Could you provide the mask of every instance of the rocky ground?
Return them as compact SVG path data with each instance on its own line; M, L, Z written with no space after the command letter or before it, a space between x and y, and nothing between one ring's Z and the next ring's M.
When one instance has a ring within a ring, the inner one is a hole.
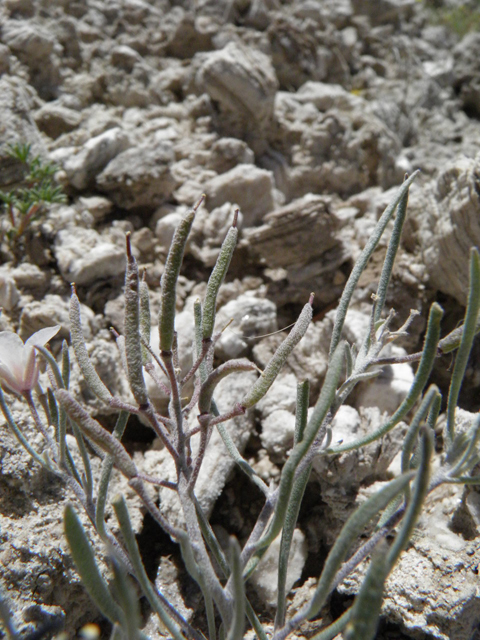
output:
M409 216L388 302L404 321L411 307L421 312L402 348L412 351L420 347L429 304L436 298L445 308L444 333L454 328L462 316L466 298L469 247L480 244L480 33L457 34L451 23L439 19L443 3L388 0L4 0L0 5L0 190L11 190L21 178L21 169L7 153L9 144L28 141L36 154L55 163L69 203L55 205L27 231L20 259L3 244L0 277L1 330L18 330L23 339L44 326L61 324L60 338L69 338L69 283L76 282L91 354L106 385L120 393L128 393L109 326L122 330L125 231L131 231L134 253L146 271L154 309L158 309L159 282L172 233L181 215L205 192L207 199L196 220L181 277L177 320L183 367L188 367L192 344L192 305L203 289L236 207L240 207L240 244L220 296L219 323L234 319L217 346L219 361L248 354L262 367L282 336L261 337L291 324L312 290L315 294L315 321L270 394L252 414L234 424L236 441L266 481L276 480L292 442L296 377L310 377L314 400L324 377L332 313L353 263L406 171L422 170L410 193ZM445 488L430 497L421 529L388 583L379 638L427 638L470 640L480 622L478 591L480 496L475 490ZM3 426L0 431L0 572L4 590L24 624L63 610L71 638L82 624L97 619L97 612L79 583L63 539L60 514L70 497L57 482L43 474ZM300 517L293 562L291 612L305 599L330 544L356 501L393 472L402 429L380 444L315 467ZM209 468L199 480L199 492L217 530L245 538L261 503L252 486L213 445ZM341 429L369 430L403 398L413 375L407 364L360 390L337 419L339 440L349 434ZM194 617L198 594L188 591L175 547L132 502L139 538L152 578L172 586L177 604ZM356 339L368 320L369 298L377 283L382 257L378 252L365 273L346 330L348 339ZM125 436L139 466L169 471L169 463L147 429L138 423ZM471 413L479 410L480 348L476 344L460 405ZM267 565L251 589L266 614L275 600ZM112 417L93 401L76 371L72 386L106 425ZM341 613L356 585L354 579L341 586L326 616ZM448 389L450 358L437 363L433 377L442 390ZM227 402L250 383L249 373L223 392ZM16 400L12 408L21 422L24 410ZM148 622L152 639L160 633Z

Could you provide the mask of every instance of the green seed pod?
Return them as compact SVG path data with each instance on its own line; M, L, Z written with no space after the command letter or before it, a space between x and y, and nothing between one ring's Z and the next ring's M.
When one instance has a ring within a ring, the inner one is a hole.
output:
M291 352L305 334L312 318L313 313L312 306L314 294L312 293L308 302L304 307L296 323L287 337L278 348L261 375L254 384L250 391L246 395L241 402L242 406L247 409L255 405L268 391Z
M161 282L161 307L159 319L160 349L167 352L171 351L173 343L176 300L176 288L182 262L187 241L194 219L197 210L205 199L205 196L204 195L196 204L184 217L181 221L174 234L167 258L164 271Z
M118 440L107 431L80 406L66 390L60 389L55 394L58 401L65 410L70 419L75 422L84 434L92 441L113 457L115 464L126 477L130 479L137 476L137 470L135 465L123 446Z
M81 321L80 304L76 292L74 283L72 283L72 293L70 303L70 314L71 336L72 343L77 361L81 371L87 383L96 396L108 404L112 397L109 391L98 375L88 355L82 328Z
M224 280L230 264L233 253L235 249L238 237L238 229L236 227L239 209L235 211L234 221L223 243L214 268L209 279L203 309L203 340L209 340L213 334L216 312L216 303L219 289Z
M143 374L142 359L142 350L140 334L139 305L139 280L138 267L135 259L131 252L130 236L128 233L126 237L127 261L125 280L125 317L124 321L125 339L125 346L128 378L131 389L137 403L141 406L148 404L148 397Z
M144 271L142 279L139 285L139 305L140 315L139 319L140 327L140 334L142 341L142 364L144 365L151 362L152 358L147 348L143 344L143 342L150 345L151 322L149 293L148 286L146 282L146 272Z

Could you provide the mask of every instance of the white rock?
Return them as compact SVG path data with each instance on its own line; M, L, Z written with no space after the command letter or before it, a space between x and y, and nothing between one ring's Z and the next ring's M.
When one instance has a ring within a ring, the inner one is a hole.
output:
M257 225L265 214L272 210L274 206L274 199L273 190L274 186L273 173L259 168L254 165L241 164L226 172L219 175L212 179L205 185L206 201L206 206L211 210L222 205L226 202L238 205L243 215L244 226L248 227Z
M332 250L339 242L336 232L343 224L331 209L332 202L330 197L308 194L303 197L295 200L267 214L259 227L248 229L244 232L242 244L250 251L253 257L264 260L269 267L284 267L287 271L294 266L304 268L308 262L319 259L322 254ZM316 241L312 242L313 237Z
M222 137L215 142L212 147L212 157L211 162L214 169L219 173L224 172L239 164L254 164L255 160L254 153L245 142L236 138Z
M288 451L293 447L295 424L295 416L292 412L282 409L272 411L267 417L262 420L262 429L260 437L262 444L268 453L271 459L276 462L284 462Z
M62 277L68 282L74 282L80 285L87 285L97 280L123 274L125 269L125 254L124 249L105 240L95 231L91 229L82 229L77 227L73 229L64 229L57 234L54 251Z
M232 318L232 323L223 333L216 344L215 352L219 358L226 360L242 356L246 353L250 345L248 338L272 332L277 329L276 316L276 307L274 303L268 300L256 297L250 291L229 302L219 309L216 318L215 331L223 329Z
M8 47L4 44L0 44L0 73L3 74L8 73L10 69L10 51Z
M282 409L294 414L295 413L297 392L297 379L294 374L281 372L266 395L256 406L257 410L260 411L262 417L265 418L275 411Z
M334 457L322 455L317 456L314 460L313 467L323 487L332 487L339 488L341 492L350 491L352 487L358 487L365 478L381 476L388 468L390 464L402 446L405 433L406 425L402 422L382 438L363 447ZM368 407L357 410L347 405L343 405L338 411L332 423L332 436L331 447L351 443L370 434L382 426L388 419L388 415L381 413L377 407ZM327 502L334 501L338 498L338 492L334 491L329 499L326 493L323 497Z
M46 148L32 116L36 106L36 95L33 89L20 77L0 75L0 122L2 122L2 135L0 147L0 161L2 168L0 179L0 188L4 185L10 185L22 179L23 175L23 168L20 163L9 155L9 144L22 143L26 141L32 145L31 152L42 157L47 157Z
M264 603L271 606L275 606L277 602L277 596L278 556L280 548L281 537L279 536L272 544L261 560L256 570L250 579L252 585ZM300 529L294 529L293 536L288 565L286 585L286 593L288 594L296 581L300 578L307 558L308 551L305 536Z
M124 68L126 71L130 71L136 63L141 61L143 59L138 52L132 48L126 45L117 45L112 49L111 56L112 63L117 66Z
M295 94L295 99L301 103L312 103L320 111L327 111L333 107L345 110L350 110L361 105L363 101L358 97L347 91L340 85L309 81L302 85Z
M87 197L79 197L78 204L79 208L84 209L90 213L95 221L100 221L111 212L113 205L110 200L102 196L91 196Z
M382 24L380 25L395 24L400 21L404 21L411 19L415 5L415 0L351 0L354 13L362 14L366 14L370 19L374 25Z
M155 229L155 235L157 239L157 247L167 254L175 231L187 209L185 207L184 211L176 211L168 214L158 220Z
M49 102L42 106L35 114L35 120L39 128L51 138L57 138L62 134L76 128L81 123L81 114L76 110L68 108L60 103L53 102Z
M474 158L460 157L440 172L439 176L419 191L414 191L415 196L409 199L409 215L416 241L421 249L425 270L428 275L430 284L439 290L456 298L459 303L465 306L467 296L469 273L469 253L472 246L480 246L480 218L478 214L480 207L480 196L478 192L478 175L480 171L480 153Z
M471 640L473 631L477 627L480 614L476 569L480 560L478 545L475 540L465 540L462 535L454 533L451 529L451 519L461 498L463 487L456 485L442 485L429 497L418 527L407 548L403 553L386 583L382 613L389 621L400 622L412 637L420 637L426 633L428 637L437 640ZM357 593L360 579L365 574L365 565L361 565L339 588L341 593Z
M81 148L76 150L78 152L68 154L63 160L63 167L68 177L70 184L78 189L84 189L103 169L113 158L126 149L129 145L129 138L119 127L115 127L87 141L85 145Z
M453 51L454 57L454 67L453 72L455 89L459 96L463 109L470 112L474 118L478 118L480 111L480 89L478 79L479 65L478 48L480 44L480 35L475 28L471 32L466 34L455 47Z
M281 146L284 156L289 158L285 171L285 187L289 199L300 197L308 193L335 193L342 196L354 193L378 183L386 187L398 182L398 178L394 173L395 159L401 149L400 139L373 113L368 102L357 96L350 96L341 88L328 89L317 83L311 83L303 95L301 87L296 93L281 91L276 93L274 119L276 123L275 138ZM367 166L376 168L373 172L365 171ZM315 101L327 111L318 109Z
M360 388L356 400L357 407L378 407L380 411L393 414L407 395L414 381L414 373L410 364L406 363L384 366L379 376L369 381L360 384ZM391 356L401 356L406 355L406 351L398 347L392 346L389 351Z
M27 262L25 262L18 265L16 268L12 270L12 275L17 286L23 289L35 289L37 292L43 289L49 283L49 274L45 269L41 269L37 266Z
M53 50L55 41L50 31L38 24L33 25L26 21L14 20L9 20L3 25L2 32L2 38L12 51L24 57L33 58L40 58L48 56Z
M453 56L445 56L447 57L437 60L428 60L423 63L423 68L428 75L444 85L450 83L452 79L453 63Z
M266 123L272 115L274 96L278 86L278 82L269 57L254 47L249 47L237 42L231 42L218 51L205 54L198 54L201 64L195 78L196 84L209 94L211 98L217 102L225 112L233 114L246 123L260 125Z
M70 332L69 309L69 301L55 294L48 294L39 301L34 300L24 305L20 319L19 333L24 340L37 331L46 327L56 325L61 325L61 329L56 337L68 339ZM89 333L87 329L86 333L87 337Z
M332 437L332 444L334 447L336 443L347 444L356 440L360 437L361 418L358 412L355 408L348 405L342 405L333 419L331 427L333 436Z
M137 146L119 153L96 178L96 182L101 190L107 193L116 204L126 209L145 206L152 207L157 206L169 198L176 184L170 170L170 166L174 159L173 145L167 141L151 141L147 144Z
M349 257L350 248L348 244L341 242L338 232L344 222L335 214L330 197L314 195L310 193L303 197L296 199L264 216L260 226L245 229L242 233L241 247L247 251L252 262L265 263L268 267L285 269L285 278L276 294L279 306L293 302L305 304L311 292L315 292L321 306L326 305L337 299L341 292L335 278L339 268Z
M3 267L0 271L0 306L6 310L9 311L15 307L20 298L20 295L16 286L16 283L10 270Z
M236 207L227 201L221 206L214 209L211 212L202 207L196 216L187 247L187 252L191 254L206 266L214 267L222 244L233 221ZM237 229L241 230L243 226L243 214L239 211L237 219Z

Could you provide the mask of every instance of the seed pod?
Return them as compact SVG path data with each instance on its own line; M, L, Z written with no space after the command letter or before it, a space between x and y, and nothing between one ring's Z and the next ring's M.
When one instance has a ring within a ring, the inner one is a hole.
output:
M55 394L58 401L65 410L70 419L77 424L80 429L87 437L113 457L115 464L126 477L130 479L137 476L137 470L135 465L121 443L107 431L80 406L66 390L60 389Z
M107 388L101 380L96 371L88 355L82 328L81 321L80 304L75 290L75 286L72 282L72 293L70 303L70 315L71 335L72 343L77 361L81 371L87 383L92 391L102 400L108 404L112 396Z
M238 230L236 226L238 215L238 208L235 212L234 221L223 243L214 268L209 279L203 309L203 339L208 340L212 337L215 322L216 310L216 303L219 289L224 280L230 264L232 256L236 246L238 235Z
M205 198L203 195L202 197L196 204L184 217L181 221L174 234L167 258L164 271L161 282L161 307L159 319L160 347L161 351L171 351L174 337L174 327L176 300L176 288L182 262L187 241L194 219L197 210L200 206Z
M140 334L142 341L142 364L144 365L152 361L152 357L148 350L143 343L150 344L151 323L150 306L150 302L148 286L146 282L146 272L144 271L142 279L139 285L139 309L140 313L139 322Z
M305 334L312 318L313 313L312 306L314 294L312 293L308 302L304 307L296 323L287 337L278 348L261 375L254 384L250 391L246 395L241 402L242 406L247 409L253 406L265 395L277 376L284 363L294 348Z

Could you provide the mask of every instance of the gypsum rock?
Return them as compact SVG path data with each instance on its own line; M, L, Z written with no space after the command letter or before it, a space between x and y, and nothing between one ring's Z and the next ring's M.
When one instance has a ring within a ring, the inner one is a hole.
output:
M271 296L275 298L279 305L293 302L302 303L307 299L311 291L315 292L319 303L328 304L338 297L339 289L344 280L336 277L339 266L349 258L347 247L339 240L338 232L343 223L335 214L331 198L309 194L276 210L264 217L263 225L257 228L244 230L241 246L247 250L250 260L256 263L260 262L271 268L285 270L285 277L278 286L272 285Z
M440 172L439 176L420 190L415 190L410 199L409 224L422 255L430 285L436 289L454 297L461 305L465 305L468 285L468 260L466 260L471 247L480 245L480 220L478 214L480 207L480 153L474 158L460 157Z
M0 156L0 188L7 190L23 178L24 168L20 162L9 155L9 145L20 144L27 142L31 144L31 152L35 155L47 156L46 149L40 134L32 116L37 101L34 90L21 78L4 75L0 77L0 117L1 127Z
M112 159L129 146L129 137L118 127L114 127L90 139L80 148L61 148L51 154L52 161L61 163L71 185L79 190L87 188Z
M408 635L414 638L424 638L426 633L433 640L470 640L480 620L480 610L477 594L477 567L480 560L478 545L474 540L465 540L461 533L454 533L451 529L452 518L455 513L464 487L457 485L443 485L428 497L419 525L408 547L403 553L386 583L382 611L382 615L389 622L400 625ZM351 595L357 591L365 571L364 563L337 588L341 593ZM375 490L375 484L370 490Z
M106 193L114 203L127 210L142 207L155 207L168 200L177 184L170 171L170 166L174 159L173 146L168 142L161 141L156 144L150 140L151 143L128 149L117 155L96 178L96 182L100 190Z
M295 93L277 92L275 99L274 125L269 136L269 143L290 160L286 169L286 195L289 200L310 193L332 192L344 197L379 183L385 188L397 183L400 178L394 166L401 147L399 139L369 110L368 102L334 85L310 82Z
M62 276L68 283L74 282L78 285L90 285L96 281L111 277L121 277L125 271L125 248L111 242L93 229L83 229L79 227L62 229L57 235L55 241L54 253Z
M248 227L258 225L264 215L269 213L274 208L274 197L273 190L274 184L271 172L259 168L254 165L247 165L241 164L228 171L219 175L205 184L206 205L210 211L228 202L237 205L243 214L243 226Z
M224 134L245 139L254 150L263 144L262 128L268 126L273 115L274 99L278 84L275 73L268 56L257 49L248 47L237 42L230 42L223 49L205 54L201 53L196 55L192 61L195 69L194 84L200 93L206 92L219 108L218 126Z
M277 330L276 305L269 300L257 296L255 292L249 291L229 302L219 309L216 316L215 331L222 330L233 318L233 321L223 332L215 346L215 355L224 361L243 356L248 352L253 344L251 340L257 337Z
M16 57L28 68L29 80L42 99L49 100L57 98L58 87L61 83L61 60L58 54L60 46L54 33L44 25L38 24L33 24L28 21L12 19L6 19L2 26L2 39Z

